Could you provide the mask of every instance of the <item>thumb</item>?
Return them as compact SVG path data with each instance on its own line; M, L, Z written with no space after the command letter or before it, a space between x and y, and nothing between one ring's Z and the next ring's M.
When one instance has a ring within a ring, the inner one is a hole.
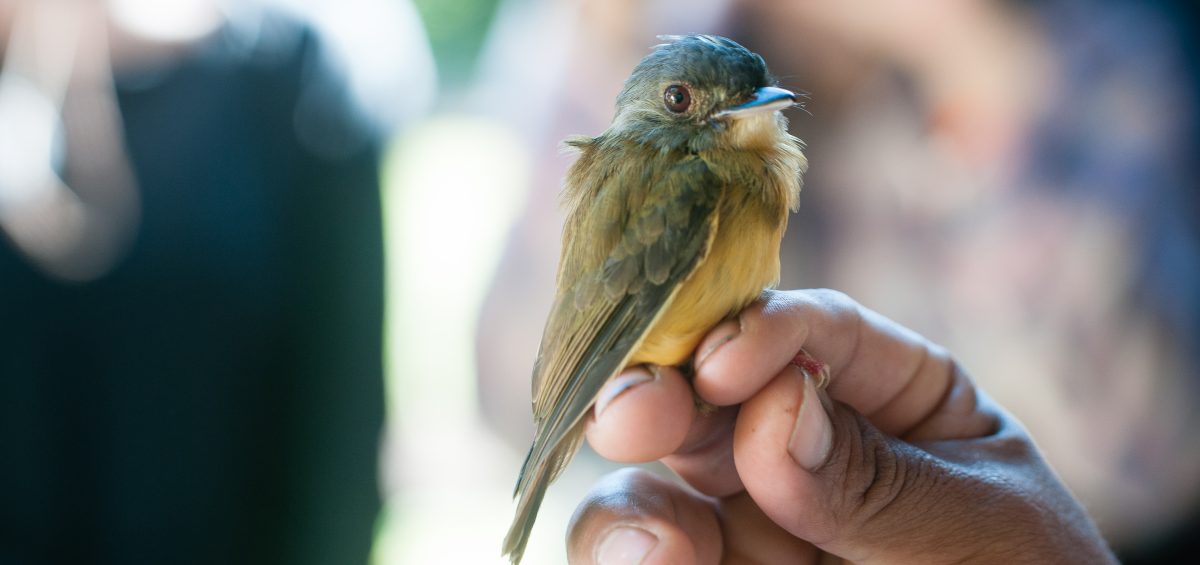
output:
M937 562L958 554L945 540L974 539L971 529L987 518L972 512L989 493L979 488L981 480L913 445L884 434L849 406L831 400L800 367L789 366L741 407L734 435L734 461L748 493L768 517L793 535L810 542L825 551L857 563L882 562ZM963 543L961 558L969 556L972 548ZM939 543L929 543L935 534Z

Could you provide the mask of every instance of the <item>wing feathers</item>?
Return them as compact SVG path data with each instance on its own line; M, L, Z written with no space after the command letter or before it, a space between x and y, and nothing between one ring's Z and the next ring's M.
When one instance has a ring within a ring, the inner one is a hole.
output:
M621 202L640 202L641 206L620 219L623 231L606 256L576 272L559 272L560 291L550 315L534 376L534 412L538 430L517 482L518 516L505 543L506 551L517 557L523 549L532 520L547 484L557 476L574 454L583 436L578 424L607 380L623 369L685 280L706 257L718 222L716 209L723 185L698 156L690 156L661 171L643 173L642 178L655 179L649 186L622 186L615 176L604 176L604 187L574 192L591 196L577 202L565 233L595 242L608 241L603 233L588 233L587 226L595 230L613 230L614 217L607 222L586 216L601 198L614 198ZM564 241L565 248L578 242Z

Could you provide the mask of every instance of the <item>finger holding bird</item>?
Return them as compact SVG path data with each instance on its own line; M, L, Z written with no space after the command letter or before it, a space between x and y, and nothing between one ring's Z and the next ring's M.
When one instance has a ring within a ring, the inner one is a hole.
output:
M627 367L641 365L668 367L686 363L708 330L739 312L779 280L779 247L789 214L798 204L800 176L806 166L799 141L787 133L787 120L779 111L795 104L795 94L776 86L762 58L727 38L691 35L667 38L638 64L617 98L617 112L609 129L595 137L575 137L566 142L580 152L567 177L563 195L567 211L554 305L548 318L533 376L533 410L537 431L517 484L518 510L503 549L515 563L520 561L545 490L577 451L583 437L583 421L604 384Z

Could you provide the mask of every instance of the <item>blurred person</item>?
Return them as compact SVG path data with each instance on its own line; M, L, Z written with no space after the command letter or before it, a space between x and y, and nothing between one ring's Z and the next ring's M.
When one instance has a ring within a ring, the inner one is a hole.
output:
M537 142L553 148L567 134L600 131L612 113L606 97L660 33L724 33L773 60L785 86L810 93L811 119L793 119L793 132L807 142L811 168L798 217L793 219L783 258L784 285L839 288L957 352L982 385L1021 419L1124 557L1171 555L1193 537L1200 484L1200 441L1194 435L1200 387L1195 378L1200 324L1195 152L1194 71L1183 64L1179 42L1188 30L1185 20L1168 20L1156 6L1117 1L1085 5L1076 1L939 3L918 9L901 2L867 8L854 4L747 1L706 3L706 20L652 3L577 3L574 40L563 49L573 57L547 96L560 102ZM480 362L485 411L522 443L522 424L511 415L527 415L526 380L536 347L539 313L548 309L553 268L558 237L554 195L568 160L546 152L525 220L518 226L481 321Z
M243 2L231 17L207 0L163 3L5 1L0 18L0 229L0 454L0 563L361 563L367 559L378 509L377 450L383 415L381 351L382 257L378 172L380 131L358 110L317 34L300 21ZM181 26L173 30L141 26L153 14Z

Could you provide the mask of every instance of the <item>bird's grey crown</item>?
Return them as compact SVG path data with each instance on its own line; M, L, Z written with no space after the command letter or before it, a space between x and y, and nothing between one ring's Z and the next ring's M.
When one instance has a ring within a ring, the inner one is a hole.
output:
M643 90L652 85L656 91L662 82L675 82L686 83L693 88L708 91L718 91L729 96L745 95L757 89L774 83L762 58L734 41L720 36L694 34L681 36L660 36L666 43L658 45L637 65L627 81L618 102L619 106L627 98L646 94Z

